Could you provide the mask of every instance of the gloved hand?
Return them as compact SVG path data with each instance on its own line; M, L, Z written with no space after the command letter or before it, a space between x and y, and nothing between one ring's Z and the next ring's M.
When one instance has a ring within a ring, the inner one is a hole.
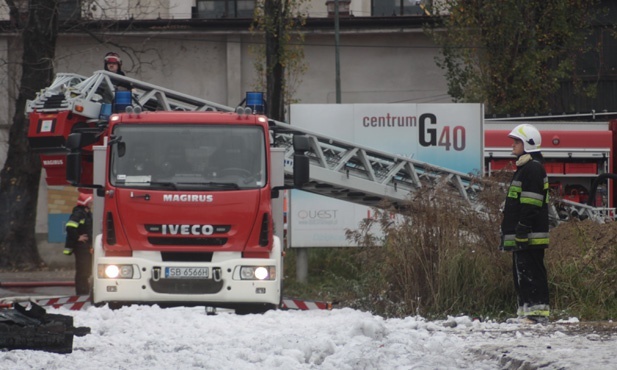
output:
M64 248L63 253L65 255L69 256L73 254L73 249L71 248Z
M515 230L515 240L517 248L524 248L528 246L529 242L529 234L531 231L531 227L526 225L522 224L519 222L516 227Z

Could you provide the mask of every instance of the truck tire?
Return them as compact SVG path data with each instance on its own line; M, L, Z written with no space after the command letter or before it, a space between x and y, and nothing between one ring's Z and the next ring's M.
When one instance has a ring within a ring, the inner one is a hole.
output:
M262 314L270 310L273 310L277 308L277 305L271 304L252 304L248 305L236 308L235 311L236 315L258 314Z

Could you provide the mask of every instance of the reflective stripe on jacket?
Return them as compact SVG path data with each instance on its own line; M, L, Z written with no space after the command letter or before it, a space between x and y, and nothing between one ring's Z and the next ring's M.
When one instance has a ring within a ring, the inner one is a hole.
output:
M65 248L74 249L80 247L89 247L91 244L91 240L85 243L78 240L80 235L84 234L88 234L90 240L92 238L92 215L89 209L83 205L74 207L69 219L65 225L66 235Z
M519 223L531 227L527 249L547 248L549 244L549 219L548 215L549 187L548 178L543 165L537 160L532 160L518 167L509 186L503 213L503 220L501 226L502 236L501 249L510 251L518 249L514 240L516 227Z

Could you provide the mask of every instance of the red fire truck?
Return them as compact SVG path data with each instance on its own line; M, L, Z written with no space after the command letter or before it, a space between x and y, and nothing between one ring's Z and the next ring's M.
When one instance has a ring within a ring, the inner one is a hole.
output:
M604 180L599 183L593 200L589 198L595 181L601 174L617 173L615 155L617 132L617 121L599 123L563 122L530 122L539 129L542 135L542 152L546 162L545 166L554 196L580 203L588 203L598 207L615 207L615 181L609 180ZM515 121L501 122L486 120L485 125L485 144L484 153L486 173L491 173L495 171L515 168L513 155L510 155L512 140L507 137L511 129L522 122Z
M237 112L219 111L212 107L204 108L202 102L145 84L135 95L144 99L128 104L127 112L108 115L109 107L100 90L118 77L103 72L97 81L85 78L71 89L55 84L27 105L30 121L29 135L31 147L41 153L49 184L62 183L95 190L94 219L95 231L92 298L94 304L116 306L135 303L155 303L162 306L197 305L232 308L239 312L262 312L280 305L282 295L282 243L274 231L282 231L284 225L274 225L276 211L282 213L282 199L279 211L271 202L285 186L283 175L283 153L272 148L270 126L267 118L241 106ZM308 162L299 154L294 156L294 184L299 185L308 180ZM307 149L300 135L293 138L298 154ZM162 111L141 111L149 106L163 106ZM152 97L154 89L159 94L155 105Z

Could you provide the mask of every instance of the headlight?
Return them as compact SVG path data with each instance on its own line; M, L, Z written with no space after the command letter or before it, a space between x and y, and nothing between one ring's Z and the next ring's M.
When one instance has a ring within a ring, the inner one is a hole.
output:
M102 278L115 279L119 278L122 279L128 279L133 278L133 265L98 265L98 278Z
M105 276L109 277L110 278L116 278L118 277L120 273L120 269L115 265L110 265L106 267L104 271Z
M255 270L255 277L259 280L263 280L267 278L269 274L267 269L264 267L257 267Z
M243 280L276 280L276 270L275 266L242 266L240 269L240 278Z

